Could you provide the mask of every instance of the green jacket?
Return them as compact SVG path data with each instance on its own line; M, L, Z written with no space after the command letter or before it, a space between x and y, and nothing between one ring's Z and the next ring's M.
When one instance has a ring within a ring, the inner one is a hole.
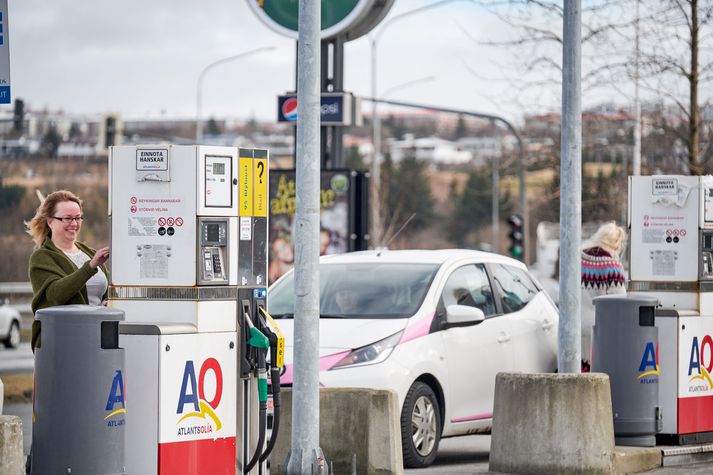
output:
M29 275L33 290L33 297L31 306L33 313L40 309L53 306L89 303L86 286L86 282L96 273L98 269L92 269L88 260L79 268L48 238L39 249L35 250L29 259ZM40 343L40 328L39 321L33 321L31 343L33 351ZM77 247L92 258L96 251L80 242L76 242ZM106 268L102 266L104 273L108 276ZM105 293L103 299L107 298Z

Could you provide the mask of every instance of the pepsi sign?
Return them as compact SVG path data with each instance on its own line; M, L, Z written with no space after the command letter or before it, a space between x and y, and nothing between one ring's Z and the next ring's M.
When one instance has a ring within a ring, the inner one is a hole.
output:
M277 121L297 121L297 98L293 96L285 98L285 99L280 106L280 113Z
M323 93L320 98L320 119L321 125L352 125L352 104L354 97L349 93ZM278 96L278 122L289 122L296 123L297 119L297 110L298 106L296 94Z

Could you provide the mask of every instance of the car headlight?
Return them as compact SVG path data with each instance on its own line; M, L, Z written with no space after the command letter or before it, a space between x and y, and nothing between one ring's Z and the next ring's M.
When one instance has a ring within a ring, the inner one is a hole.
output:
M352 366L359 366L380 363L387 359L393 349L400 341L403 331L399 332L369 345L359 348L353 350L333 366L330 370Z

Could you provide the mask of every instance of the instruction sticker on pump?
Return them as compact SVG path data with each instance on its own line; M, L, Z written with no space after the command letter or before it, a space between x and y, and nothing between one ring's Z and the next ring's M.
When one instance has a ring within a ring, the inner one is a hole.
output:
M240 217L240 231L239 233L241 241L252 240L252 217Z
M172 246L164 245L156 245L146 244L144 245L137 245L137 256L139 259L139 269L140 277L144 279L168 279L168 261L171 256Z
M186 205L184 196L150 195L133 195L127 199L127 205L130 211L128 219L128 236L154 236L167 234L165 228L161 234L161 228L167 225L172 227L176 219L181 219L181 223L185 214ZM167 224L170 219L171 224Z
M687 235L688 220L685 214L676 215L672 213L659 214L653 213L647 213L642 216L641 225L641 235L642 243L647 244L657 244L661 243L676 244Z

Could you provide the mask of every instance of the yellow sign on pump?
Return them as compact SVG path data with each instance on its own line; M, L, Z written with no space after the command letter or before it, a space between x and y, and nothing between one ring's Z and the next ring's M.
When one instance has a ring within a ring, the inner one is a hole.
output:
M278 368L282 367L284 364L285 342L284 335L277 324L267 311L263 308L259 306L259 309L263 314L266 318L268 324L277 337L277 360L274 366Z
M238 199L239 209L239 216L253 216L253 161L252 157L245 157L241 156L239 159L239 195Z
M254 216L259 217L267 217L268 213L268 203L269 199L268 194L268 159L256 158L253 160L254 166L253 174L254 182Z

